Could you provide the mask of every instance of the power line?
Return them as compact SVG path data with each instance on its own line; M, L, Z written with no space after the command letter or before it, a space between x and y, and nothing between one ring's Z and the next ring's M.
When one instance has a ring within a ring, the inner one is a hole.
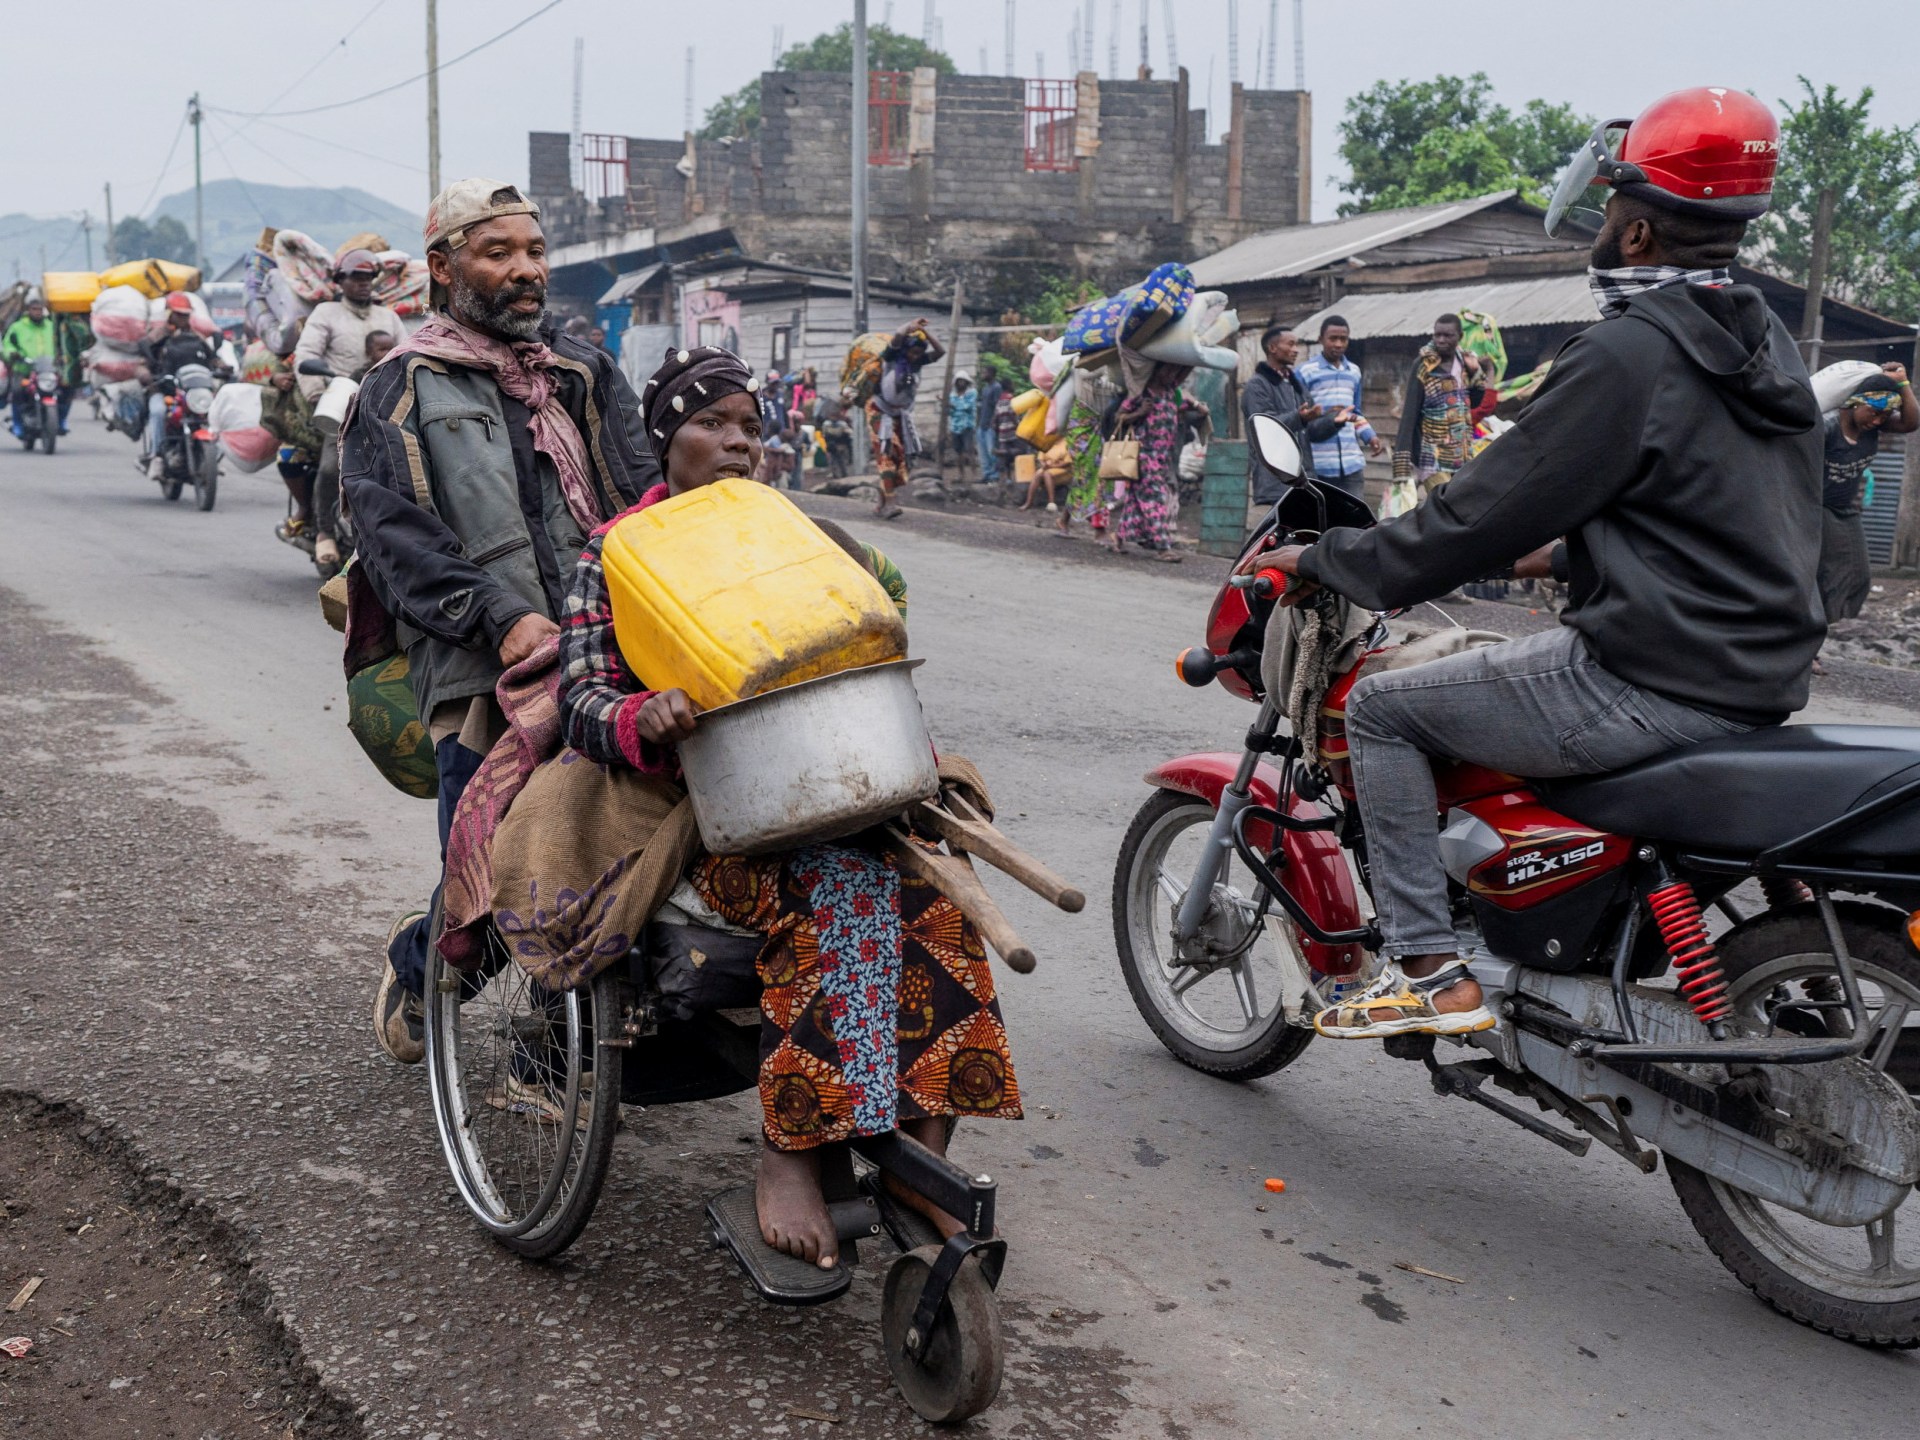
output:
M337 187L327 186L270 152L229 121L222 121L230 126L230 136L247 144L273 163L282 167L314 187L335 195L349 206L372 219L383 223L388 219L356 201Z
M264 226L271 223L240 175L238 169L226 151L217 131L209 131L210 135L217 151L227 166L231 177L239 186L247 202Z
M183 109L180 121L160 172L143 204L133 213L137 215L144 214L151 206L170 169L181 137L187 125L187 112Z
M248 119L275 117L288 118L317 114L349 107L398 91L427 78L429 72L423 72L351 99L292 111L272 111L248 112L226 109L222 113ZM492 37L437 65L437 71L442 72L501 41L566 1L550 0L547 4Z
M417 174L426 174L425 167L355 148L334 140L315 135L259 117L254 117L250 123L265 125L289 136L333 150L407 170ZM210 113L229 114L214 107L207 107Z
M263 107L265 111L269 112L310 77L323 65L345 47L349 39L385 4L387 0L376 0L367 12L331 47L325 51L298 77Z

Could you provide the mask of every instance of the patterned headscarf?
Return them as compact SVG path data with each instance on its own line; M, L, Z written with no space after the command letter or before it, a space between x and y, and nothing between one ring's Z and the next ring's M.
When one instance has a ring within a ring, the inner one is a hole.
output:
M641 395L644 420L656 456L664 466L668 447L676 430L696 413L733 393L757 394L762 384L736 354L720 347L697 347L689 349L668 349L663 364L646 383Z

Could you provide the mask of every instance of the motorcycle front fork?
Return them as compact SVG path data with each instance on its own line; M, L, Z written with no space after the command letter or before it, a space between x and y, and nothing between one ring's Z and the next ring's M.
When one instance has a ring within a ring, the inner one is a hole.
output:
M1173 938L1178 945L1190 942L1198 935L1211 905L1214 887L1226 868L1233 849L1234 821L1253 801L1251 785L1258 764L1279 726L1279 709L1271 697L1264 702L1248 738L1249 744L1230 785L1223 791L1200 858L1191 881L1174 919Z

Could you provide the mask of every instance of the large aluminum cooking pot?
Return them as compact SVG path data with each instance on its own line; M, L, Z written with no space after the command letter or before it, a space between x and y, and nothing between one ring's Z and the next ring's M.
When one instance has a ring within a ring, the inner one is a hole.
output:
M764 853L847 836L898 814L938 792L936 760L910 673L920 661L900 661L841 672L707 711L699 716L695 733L678 746L681 764L703 844L715 855Z

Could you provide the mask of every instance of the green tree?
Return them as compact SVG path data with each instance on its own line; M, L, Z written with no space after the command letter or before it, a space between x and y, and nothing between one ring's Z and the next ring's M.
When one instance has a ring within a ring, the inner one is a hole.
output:
M181 221L173 216L163 215L150 224L135 217L126 217L115 222L113 234L113 252L119 261L154 258L196 265L193 238Z
M868 27L868 63L873 70L907 71L929 65L944 75L955 74L957 68L950 57L918 40L879 25ZM787 48L775 67L786 72L824 71L850 73L852 62L852 34L850 21L807 42ZM716 102L705 114L699 137L711 139L750 134L760 123L760 83L758 78Z
M1452 200L1513 187L1534 203L1544 203L1560 168L1591 132L1594 122L1566 106L1535 99L1516 111L1492 101L1489 77L1478 71L1469 77L1441 76L1429 81L1381 81L1347 100L1339 151L1351 174L1340 187L1355 198L1340 205L1340 214Z
M1802 75L1802 103L1778 102L1783 114L1780 159L1771 212L1750 229L1746 257L1749 262L1802 284L1807 280L1820 190L1830 186L1837 192L1824 291L1830 296L1905 320L1920 311L1920 126L1882 128L1872 125L1867 114L1875 91L1865 87L1856 99L1845 99L1831 83L1819 91Z

